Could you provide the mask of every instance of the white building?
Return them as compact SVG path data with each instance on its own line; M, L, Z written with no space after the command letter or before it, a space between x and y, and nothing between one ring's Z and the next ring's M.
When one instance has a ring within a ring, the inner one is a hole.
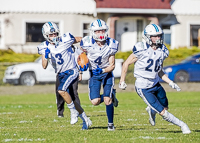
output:
M119 50L124 51L128 51L132 50L133 46L136 42L141 41L141 36L144 28L147 24L152 23L158 24L164 29L165 35L165 42L171 45L172 48L182 46L188 46L196 44L195 30L200 26L200 11L197 7L200 2L197 0L59 0L55 1L51 0L0 0L1 3L0 8L0 49L6 49L10 48L16 52L37 53L37 49L36 46L44 40L41 30L43 24L48 21L56 22L60 26L61 33L70 32L75 36L85 36L89 34L89 30L88 29L92 21L98 18L102 19L107 22L109 29L109 37L117 39L120 43Z
M179 23L180 24L178 24L171 26L171 48L185 47L195 46L199 46L198 43L198 30L200 27L200 7L199 9L200 4L200 0L175 0L171 7Z
M58 1L50 0L0 0L0 36L1 34L0 43L0 49L6 49L10 48L16 52L37 53L37 48L36 46L44 40L41 29L42 29L42 25L46 22L51 21L56 22L59 26L61 33L67 32L71 32L75 36L83 36L88 34L89 32L87 29L90 22L94 20L95 11L96 5L95 1L91 0L56 0Z

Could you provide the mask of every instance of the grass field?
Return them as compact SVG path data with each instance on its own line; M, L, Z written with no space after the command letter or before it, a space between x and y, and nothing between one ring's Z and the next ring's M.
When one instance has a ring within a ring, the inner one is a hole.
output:
M137 143L147 142L151 143L158 142L167 142L171 143L178 142L178 143L183 142L187 143L190 142L200 142L200 92L167 92L169 101L169 111L177 117L187 123L193 133L187 135L183 135L180 128L165 121L161 117L157 115L156 122L156 126L152 127L148 122L148 116L145 110L146 106L140 97L134 93L121 92L117 94L119 101L119 106L115 110L115 118L114 118L116 130L112 132L107 131L107 120L104 103L99 106L92 106L88 98L88 94L80 94L81 103L87 115L89 116L93 123L92 127L86 131L81 131L81 119L74 125L70 125L69 111L67 107L64 113L65 117L63 118L57 118L56 113L55 94L46 94L12 95L6 96L0 95L0 142L55 142L62 143L66 142L85 143L97 143L104 142L115 143L119 142L128 143L139 142Z

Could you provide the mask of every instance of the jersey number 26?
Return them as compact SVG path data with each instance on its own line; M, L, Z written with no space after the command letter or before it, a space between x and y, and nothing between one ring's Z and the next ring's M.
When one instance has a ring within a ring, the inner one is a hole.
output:
M144 69L147 71L152 72L152 69L151 68L154 64L154 60L152 59L150 59L146 62L150 64ZM155 64L154 71L157 72L159 71L160 67L159 63L160 59L157 59L155 62Z

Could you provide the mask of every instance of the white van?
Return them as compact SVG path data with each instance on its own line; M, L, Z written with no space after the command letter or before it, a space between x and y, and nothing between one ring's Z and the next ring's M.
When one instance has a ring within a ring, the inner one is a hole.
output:
M24 63L22 64L18 64L11 66L7 67L7 68L4 75L3 82L17 85L18 84L30 86L36 85L34 84L38 83L48 83L55 82L56 80L56 75L55 71L51 65L49 64L47 68L45 69L43 69L42 64L42 59L40 56L39 58L35 60L35 62ZM120 77L122 68L123 59L116 59L115 64L116 64L113 73L115 77ZM83 72L82 79L85 84L89 78L89 70Z

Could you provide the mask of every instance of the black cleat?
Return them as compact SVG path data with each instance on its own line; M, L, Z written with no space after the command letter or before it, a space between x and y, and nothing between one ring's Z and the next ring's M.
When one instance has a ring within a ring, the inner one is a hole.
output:
M116 107L118 106L118 102L119 102L116 97L116 89L113 89L112 96L112 98L113 106Z

